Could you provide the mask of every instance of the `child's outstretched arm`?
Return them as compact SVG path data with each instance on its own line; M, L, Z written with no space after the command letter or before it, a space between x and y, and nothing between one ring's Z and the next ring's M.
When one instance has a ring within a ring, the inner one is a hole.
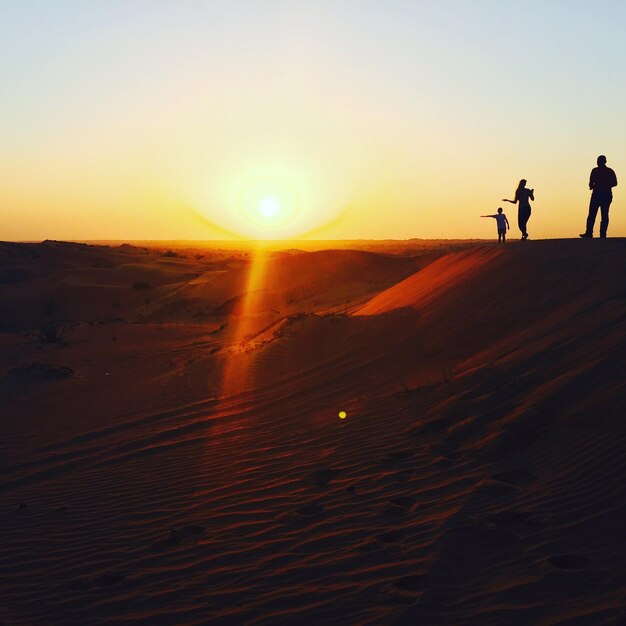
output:
M479 216L482 218L486 217L490 217L494 218L496 217L495 213L494 215L483 215Z

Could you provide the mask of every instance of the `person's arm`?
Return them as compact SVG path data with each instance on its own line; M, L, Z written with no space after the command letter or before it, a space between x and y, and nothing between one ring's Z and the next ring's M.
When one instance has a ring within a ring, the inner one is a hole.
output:
M515 204L519 201L520 196L519 195L519 189L517 189L513 200L506 199L502 199L502 201L505 201L510 203Z
M484 218L485 217L490 217L494 218L496 217L495 213L494 215L481 215L480 217Z
M507 226L507 230L511 229L510 228L510 226L507 218L506 217L505 215L505 221Z
M618 185L616 175L614 171L614 170L610 170L612 171L612 180L611 187L614 187Z
M590 174L589 187L590 190L593 190L595 186L595 176L596 168L592 169L592 170Z
M529 198L534 201L535 200L534 195L534 189L531 189L529 194Z

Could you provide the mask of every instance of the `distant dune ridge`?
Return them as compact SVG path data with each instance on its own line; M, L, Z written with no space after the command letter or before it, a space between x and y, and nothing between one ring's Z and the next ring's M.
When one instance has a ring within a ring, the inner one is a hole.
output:
M37 244L0 243L0 388L2 412L0 419L0 624L239 624L618 625L626 623L625 469L626 240L536 241L496 246L479 242L357 242L332 249L265 251L262 278L251 288L250 276L260 252L195 246L92 245L52 242Z

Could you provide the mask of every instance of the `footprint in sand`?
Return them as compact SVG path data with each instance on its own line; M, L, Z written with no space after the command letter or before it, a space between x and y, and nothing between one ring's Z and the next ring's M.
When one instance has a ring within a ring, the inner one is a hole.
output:
M580 570L585 569L589 564L589 558L583 555L568 553L570 554L563 554L553 555L548 558L548 563L555 568L565 570Z
M415 475L415 471L411 469L401 470L396 472L395 477L399 483L408 483Z
M402 541L406 533L402 530L398 529L399 530L394 530L383 533L377 536L376 539L378 542L384 545L398 543Z
M381 458L378 462L382 467L389 468L393 468L406 466L406 463L410 461L415 455L414 451L409 449L403 449L394 451Z
M333 480L339 475L339 471L329 468L321 468L310 475L307 482L312 485L319 488L324 488Z
M512 510L510 511L502 511L488 515L486 518L489 524L497 527L509 529L518 532L527 532L540 530L546 528L546 523L540 520L526 511L520 511Z
M396 580L393 585L397 590L410 593L421 593L427 586L427 579L425 575L418 574L403 577Z
M120 584L126 579L126 575L124 574L112 572L106 572L93 577L91 577L74 581L71 585L72 588L78 591L88 591L96 588L111 587Z
M515 486L525 486L529 485L537 480L536 476L529 472L524 470L510 470L497 473L492 476L492 479L499 482Z
M153 548L158 549L162 549L176 546L191 541L196 541L205 531L205 527L200 525L189 525L180 528L171 530L167 536L154 544Z
M325 510L323 506L317 503L310 503L312 504L305 505L295 510L299 516L304 517L310 517L314 516L319 515Z
M508 550L513 548L517 542L517 538L513 532L509 529L504 529L500 527L486 525L477 520L472 519L465 522L461 522L450 531L448 535L451 545L455 545L458 550L463 554L470 553L480 553L481 551L502 550Z
M276 519L280 523L282 523L292 527L299 527L313 519L325 512L324 506L316 502L312 502L290 511L279 514Z
M414 457L415 454L413 450L409 449L404 449L402 450L398 450L390 453L389 458L399 461L404 461L409 460Z
M108 587L116 585L122 582L126 579L126 575L118 573L104 573L97 576L94 580L96 586L104 587Z
M408 509L415 503L415 498L408 496L398 496L389 499L390 503L395 506Z
M517 486L512 485L508 483L504 483L499 481L495 481L491 482L483 482L476 490L474 496L483 498L499 500L506 499L516 496L518 492Z
M383 514L390 516L397 516L407 514L415 503L415 499L408 496L396 496L388 500L386 506L383 511Z

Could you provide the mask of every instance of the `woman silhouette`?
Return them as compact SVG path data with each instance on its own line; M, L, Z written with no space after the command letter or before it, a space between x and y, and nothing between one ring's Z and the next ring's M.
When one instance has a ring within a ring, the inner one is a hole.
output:
M531 213L530 199L534 201L534 189L527 189L526 186L527 181L524 179L520 180L520 181L516 191L514 200L502 199L504 201L514 204L518 203L518 225L522 235L521 239L525 241L528 237L526 226Z

